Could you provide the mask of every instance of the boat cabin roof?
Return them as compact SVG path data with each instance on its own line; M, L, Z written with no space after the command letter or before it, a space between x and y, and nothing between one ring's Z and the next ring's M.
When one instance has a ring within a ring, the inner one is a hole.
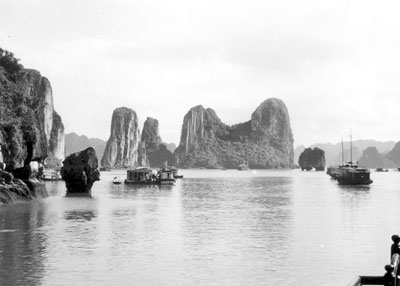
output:
M127 172L132 173L152 173L152 170L148 168L144 167L143 168L139 168L131 170L127 170Z

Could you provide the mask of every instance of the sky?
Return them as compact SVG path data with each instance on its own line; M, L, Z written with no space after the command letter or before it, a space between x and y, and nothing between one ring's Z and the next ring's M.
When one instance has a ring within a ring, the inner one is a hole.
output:
M231 125L250 120L252 112L267 98L278 98L283 100L289 111L295 146L330 142L334 143L348 137L351 130L354 139L374 139L380 141L400 141L400 33L400 1L341 1L254 0L238 1L206 0L198 1L178 0L158 1L112 0L35 0L0 1L0 47L12 51L25 67L38 70L51 81L56 112L61 115L66 131L107 140L110 134L111 116L115 108L125 106L136 111L141 127L148 116L159 120L160 134L164 142L179 144L183 118L190 108L199 104L214 109L224 123Z

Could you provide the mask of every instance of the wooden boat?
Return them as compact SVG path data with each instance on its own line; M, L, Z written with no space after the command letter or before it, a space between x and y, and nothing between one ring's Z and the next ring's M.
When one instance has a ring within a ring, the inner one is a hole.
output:
M378 169L377 167L375 171L378 172L388 172L388 169L385 169L381 167L378 167Z
M352 162L352 155L351 134L350 136L350 154L351 160L345 164L341 165L329 166L327 169L327 174L331 176L332 178L337 180L339 184L344 185L368 185L373 182L370 178L370 172L368 168L360 167L356 164ZM343 160L343 140L342 142L342 162Z
M178 169L175 167L171 167L171 169L173 172L173 177L176 179L182 179L183 177L183 175L178 175Z
M171 185L175 184L176 181L174 177L174 173L173 170L169 169L161 168L163 169L159 169L157 173L157 182L162 185Z
M54 170L44 170L41 176L40 177L41 180L46 181L58 181L63 180L61 175L60 171Z
M339 174L337 178L339 184L344 185L368 185L372 183L373 182L370 178L370 173L369 169L361 167L355 164L348 162L350 163L339 167L339 171L338 172Z
M173 185L175 182L175 180L172 169L166 169L162 168L155 171L149 168L145 167L140 167L142 168L138 168L131 170L127 170L127 179L125 179L125 184L130 184L157 185L155 184L162 185Z
M118 177L114 177L112 181L114 183L112 184L117 184L118 185L122 183L122 180Z

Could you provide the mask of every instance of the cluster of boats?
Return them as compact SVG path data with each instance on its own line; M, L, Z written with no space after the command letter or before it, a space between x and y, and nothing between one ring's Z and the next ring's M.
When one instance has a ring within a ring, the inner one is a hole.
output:
M332 178L337 180L339 184L344 185L369 185L374 181L370 179L370 170L364 167L360 167L352 161L352 138L350 133L350 161L346 163L341 165L329 166L327 169L327 174L331 176ZM343 142L342 140L342 162L344 162Z
M127 178L124 180L125 184L131 184L154 185L172 185L176 183L176 179L183 178L183 175L178 175L178 169L174 167L169 168L167 167L157 169L153 169L146 167L139 167L139 168L127 170ZM122 180L116 176L113 180L113 184L121 184Z

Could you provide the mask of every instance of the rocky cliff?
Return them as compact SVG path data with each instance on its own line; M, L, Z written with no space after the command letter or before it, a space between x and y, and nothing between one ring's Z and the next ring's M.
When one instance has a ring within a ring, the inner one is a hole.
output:
M144 123L141 140L145 145L147 151L153 151L157 150L162 142L161 138L159 134L159 124L158 120L150 117L147 117L146 121Z
M173 154L167 149L167 145L163 143L161 138L159 134L159 125L158 120L150 117L147 117L143 127L141 140L145 148L150 167L158 167L163 166L164 162L167 162L170 166L175 164L175 158Z
M362 155L358 162L359 165L362 166L369 168L376 168L380 167L385 168L393 168L397 165L385 157L386 156L380 153L379 153L376 147L369 147L364 150Z
M86 149L79 152L74 153L70 155L63 161L63 165L61 169L61 175L65 182L67 189L67 196L80 195L91 195L91 189L93 185L96 181L100 180L100 173L98 167L98 160L95 149L92 146Z
M316 147L314 149L310 148L306 148L301 154L298 162L302 170L305 170L309 171L314 168L315 170L320 171L325 169L325 163L326 165L324 152L323 150Z
M384 156L391 161L398 167L400 167L400 142L397 142L391 151Z
M5 51L0 48L0 154L0 158L6 165L6 170L12 173L18 168L28 170L32 161L37 161L43 163L48 163L51 167L55 166L59 166L64 157L64 128L61 118L54 109L52 90L49 80L41 75L38 71L30 69L24 69L14 57L12 53Z
M275 98L272 98L265 101L253 112L249 121L232 126L226 125L219 119L214 110L208 108L206 109L201 105L193 107L185 116L183 120L180 143L175 152L180 167L194 167L217 168L221 167L230 168L235 168L244 161L248 162L250 168L289 168L293 167L293 139L288 111L283 101Z
M0 137L4 159L6 164L11 168L21 167L26 163L32 160L43 161L48 157L53 158L55 164L61 165L61 162L64 158L64 128L61 118L54 109L52 91L50 83L47 78L41 76L39 72L34 70L22 69L15 75L14 80L7 79L7 73L3 68L0 72L0 79L2 114L0 125L1 136Z
M138 166L147 165L147 160L144 146L141 141L140 131L138 127L138 119L136 113L131 109L124 107L119 107L114 110L112 117L110 136L105 149L101 162L101 166L112 168L128 168Z

